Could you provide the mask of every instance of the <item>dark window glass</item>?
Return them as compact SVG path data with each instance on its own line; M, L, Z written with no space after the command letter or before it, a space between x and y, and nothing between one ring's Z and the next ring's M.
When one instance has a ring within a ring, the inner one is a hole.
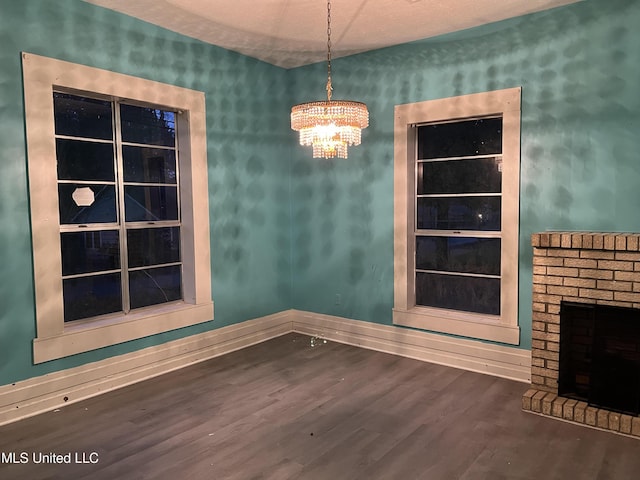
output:
M113 144L109 143L99 143L76 140L62 139L58 138L56 141L56 148L58 179L65 180L100 181L115 181Z
M177 190L177 187L151 186L147 187L139 186L125 186L125 214L127 222L148 221L178 220Z
M107 231L73 232L61 234L62 264L62 275L70 275L120 269L119 240L119 231L109 230Z
M500 156L491 158L422 162L418 163L417 174L417 195L428 194L453 194L476 193L501 193L502 167Z
M65 322L121 311L122 306L121 278L120 273L107 274L67 279L63 279L64 315Z
M450 237L416 236L416 268L422 270L433 270L451 272L470 273L492 275L500 275L501 250L500 252L501 240L496 238Z
M175 146L175 113L170 111L145 107L141 107L129 105L121 105L122 139L127 142L151 145Z
M182 298L181 287L181 267L178 265L133 271L129 273L130 303L132 309L179 300Z
M483 314L500 315L500 279L462 276L416 272L416 305L458 310Z
M176 158L174 150L161 149L145 147L123 146L124 172L124 182L177 184L176 165Z
M458 230L499 231L501 227L501 196L487 197L481 197L418 198L417 205L417 229Z
M60 135L99 139L112 139L112 109L111 102L93 99L75 95L54 92L55 134Z
M457 122L420 126L418 130L418 159L424 159L499 154L502 150L502 118L485 118Z
M127 231L127 242L129 267L133 269L137 267L179 262L180 260L180 227L169 227L166 228L131 229Z
M113 223L117 221L115 187L111 185L62 184L61 184L58 185L59 202L60 224ZM93 202L88 206L90 193L93 192Z

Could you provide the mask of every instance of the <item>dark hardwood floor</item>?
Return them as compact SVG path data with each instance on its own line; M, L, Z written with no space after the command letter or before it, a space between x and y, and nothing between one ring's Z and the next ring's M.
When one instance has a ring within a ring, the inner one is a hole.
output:
M640 441L521 412L520 407L524 384L330 342L325 343L297 334L291 334L42 415L0 427L0 450L5 456L0 467L0 480L73 479L297 479L360 480L381 479L518 479L632 479L640 477ZM32 454L70 454L90 463L35 464ZM12 465L5 461L9 452L26 453L30 462Z

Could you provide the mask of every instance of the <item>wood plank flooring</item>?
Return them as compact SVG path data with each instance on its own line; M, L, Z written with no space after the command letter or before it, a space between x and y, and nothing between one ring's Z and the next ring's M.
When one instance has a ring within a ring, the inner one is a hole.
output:
M6 455L0 466L0 480L76 479L215 479L329 480L458 479L538 479L632 479L640 476L640 441L521 412L520 407L524 384L330 342L322 343L299 334L288 335L42 415L0 427L0 452ZM98 454L98 464L34 464L31 455L52 452L59 454ZM28 453L28 464L6 464L8 452Z

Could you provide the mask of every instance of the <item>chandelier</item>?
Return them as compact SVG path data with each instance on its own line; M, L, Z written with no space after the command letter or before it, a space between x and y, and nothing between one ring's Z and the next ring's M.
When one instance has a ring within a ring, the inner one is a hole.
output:
M293 106L291 112L291 128L299 133L299 139L300 145L313 147L313 158L348 158L347 146L361 144L361 130L369 125L369 115L366 105L360 102L344 100L332 100L331 53L331 0L327 1L327 100L310 102Z

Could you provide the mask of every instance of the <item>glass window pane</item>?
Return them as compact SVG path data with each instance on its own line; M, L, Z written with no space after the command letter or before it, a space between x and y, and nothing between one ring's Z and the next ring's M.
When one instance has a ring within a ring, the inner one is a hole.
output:
M501 240L497 238L450 237L416 236L416 269L492 275L500 275L501 248Z
M121 119L122 137L123 141L127 142L151 145L175 146L175 113L170 111L153 108L128 105L121 105Z
M151 186L147 187L139 186L125 186L125 214L127 222L148 221L178 220L177 190L176 187Z
M428 125L418 127L418 158L423 159L481 155L502 153L502 118L484 118L447 123Z
M417 200L417 229L456 230L499 231L501 227L501 197L497 196L483 197L419 198Z
M502 161L500 157L478 159L419 162L417 170L417 191L418 195L427 194L453 194L476 193L500 193L502 181Z
M111 102L93 99L75 95L54 92L55 132L58 135L100 139L112 139L112 109Z
M127 231L128 261L131 268L169 263L180 262L180 227L170 227L167 228L131 229Z
M416 272L416 301L417 305L495 315L500 315L500 279L461 276Z
M67 279L63 279L64 315L65 322L121 311L122 309L120 273L107 274Z
M129 273L130 299L131 309L179 300L182 298L181 287L181 266L178 265L133 271Z
M124 173L124 181L128 182L147 183L156 183L177 184L176 167L176 158L174 150L161 149L145 147L123 146Z
M119 244L119 232L114 230L98 231L61 233L62 269L62 275L70 275L111 270L116 270L120 268Z
M56 148L58 179L65 180L100 181L115 181L114 166L114 157L113 144L109 143L97 143L84 141L64 139L57 138L56 141Z
M115 187L112 185L88 184L58 184L60 223L67 224L113 223L117 221Z

